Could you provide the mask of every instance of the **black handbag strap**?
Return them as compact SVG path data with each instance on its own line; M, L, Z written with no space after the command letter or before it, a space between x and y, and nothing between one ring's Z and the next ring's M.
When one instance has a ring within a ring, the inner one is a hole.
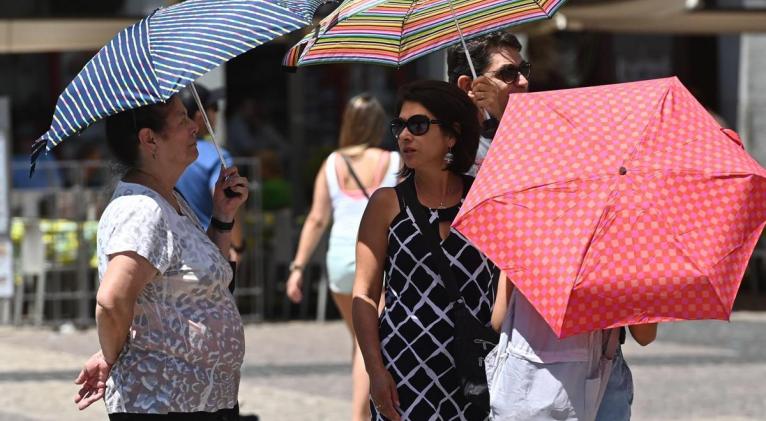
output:
M449 264L441 246L441 242L438 235L438 226L435 228L430 224L423 207L418 200L414 184L414 174L399 185L401 189L405 203L412 213L416 224L423 235L436 261L437 267L452 301L462 301L462 295L455 280L454 273L449 269Z
M350 174L365 196L369 201L370 196L364 186L361 182L354 170L348 157L340 153L338 153L342 158L345 162L348 168Z

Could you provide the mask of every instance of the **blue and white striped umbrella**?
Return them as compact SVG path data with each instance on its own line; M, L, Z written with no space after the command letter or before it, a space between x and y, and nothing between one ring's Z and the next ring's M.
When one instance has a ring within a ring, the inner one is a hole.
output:
M323 0L188 0L174 6L158 9L149 16L120 32L90 60L59 97L50 129L34 143L31 156L32 172L36 160L43 151L47 152L67 138L100 119L126 110L165 101L184 87L220 64L273 39L303 27L310 23L313 12Z

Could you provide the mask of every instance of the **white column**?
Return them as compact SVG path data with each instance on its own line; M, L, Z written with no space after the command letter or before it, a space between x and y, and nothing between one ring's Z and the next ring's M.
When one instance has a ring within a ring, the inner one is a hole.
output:
M0 324L6 324L10 322L10 304L14 286L14 279L12 265L13 253L10 238L10 206L9 202L10 192L10 136L10 105L7 97L1 97L0 102Z
M747 149L762 165L766 165L766 113L766 75L763 70L766 66L766 40L766 35L760 34L745 34L741 37L740 48L739 98L736 127Z

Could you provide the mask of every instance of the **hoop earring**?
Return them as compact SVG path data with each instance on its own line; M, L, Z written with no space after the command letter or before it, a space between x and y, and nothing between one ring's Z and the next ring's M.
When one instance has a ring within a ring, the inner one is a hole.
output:
M155 161L157 159L156 154L157 150L156 152L156 147L155 147L152 152L152 157Z

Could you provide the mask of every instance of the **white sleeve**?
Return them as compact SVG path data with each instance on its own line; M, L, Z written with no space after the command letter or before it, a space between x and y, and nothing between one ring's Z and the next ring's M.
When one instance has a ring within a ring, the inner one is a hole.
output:
M148 196L124 196L116 199L109 205L102 218L99 234L105 236L103 244L103 252L108 256L120 252L133 251L143 257L157 269L160 273L164 273L170 266L173 249L173 237L162 209L156 201Z

